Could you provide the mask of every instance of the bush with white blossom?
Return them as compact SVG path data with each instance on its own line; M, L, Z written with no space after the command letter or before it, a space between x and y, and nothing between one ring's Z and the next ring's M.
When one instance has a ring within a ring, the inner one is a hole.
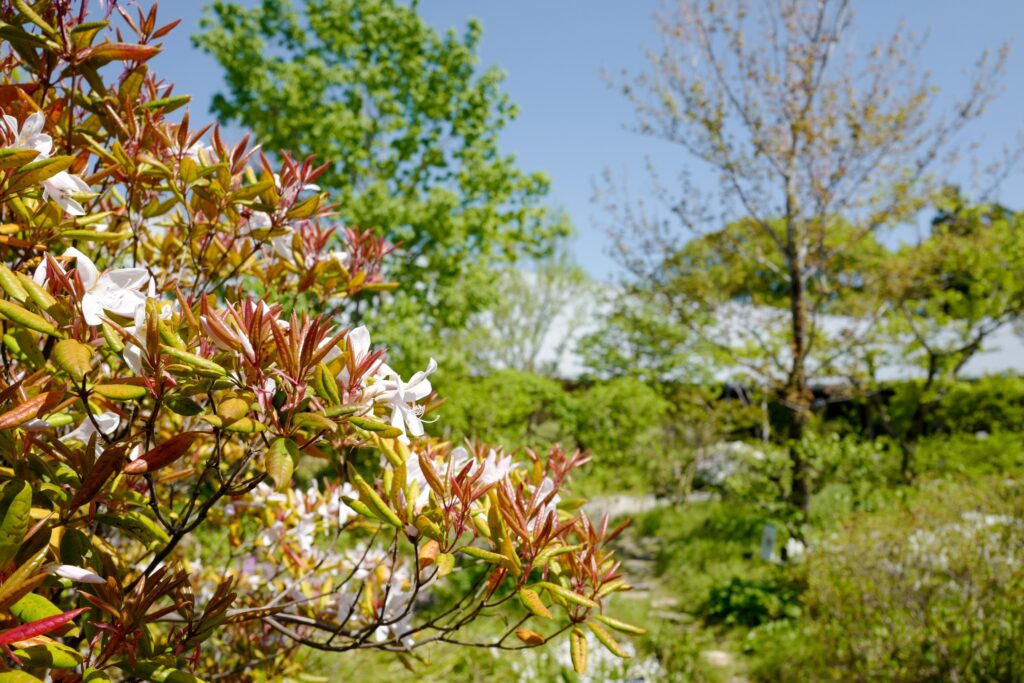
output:
M338 652L367 648L390 651L411 665L413 649L429 642L527 649L565 634L571 661L582 672L593 638L617 655L629 655L612 632L643 632L602 612L608 595L628 588L607 545L618 531L588 520L565 488L586 454L515 452L477 442L458 445L425 436L423 424L440 404L430 386L435 362L405 379L388 365L385 350L373 346L369 330L349 322L350 301L409 284L387 281L393 249L370 231L342 227L316 180L326 167L310 159L269 159L245 139L228 145L216 126L198 126L181 109L189 101L146 67L176 23L158 24L156 10L71 0L0 1L0 302L0 668L19 681L277 679L295 672L299 647ZM486 638L470 624L497 611L507 624Z

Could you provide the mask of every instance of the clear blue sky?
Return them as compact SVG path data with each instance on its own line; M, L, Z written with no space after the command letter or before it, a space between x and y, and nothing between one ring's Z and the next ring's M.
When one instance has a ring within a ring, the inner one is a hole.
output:
M473 16L485 26L481 55L484 65L497 65L507 73L506 89L522 111L503 137L503 149L516 155L523 169L546 171L552 178L552 202L568 211L578 231L572 247L576 260L597 278L610 278L617 268L607 253L608 241L598 209L591 202L593 183L605 168L628 180L632 193L639 194L644 186L646 157L668 174L691 162L674 147L640 137L627 129L633 117L630 105L601 79L601 71L637 73L645 67L644 46L656 42L651 14L661 5L657 0L420 0L421 13L438 28L461 27ZM930 35L922 65L946 93L962 91L966 73L982 50L1010 41L1012 49L1006 74L1007 90L985 117L982 156L989 155L1024 129L1024 26L1024 0L863 0L856 2L858 35L865 44L892 31L902 18L913 31ZM218 65L191 46L188 35L195 30L205 0L165 0L160 4L163 20L182 16L184 24L166 39L166 53L154 60L154 69L178 83L176 92L193 94L193 120L204 119L211 97L222 86ZM1000 200L1015 208L1024 208L1024 173L1018 172L1004 185Z

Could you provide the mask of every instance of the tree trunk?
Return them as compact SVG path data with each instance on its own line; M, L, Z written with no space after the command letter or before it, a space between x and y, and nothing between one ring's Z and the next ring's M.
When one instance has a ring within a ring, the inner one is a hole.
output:
M806 359L808 343L807 306L803 274L803 255L800 250L801 241L797 233L799 229L792 216L787 222L787 242L786 247L790 278L791 346L792 359L790 371L785 390L785 400L791 411L791 416L788 427L789 448L792 476L790 504L806 515L810 496L807 465L798 447L810 415L811 398L806 375ZM796 199L787 199L787 209L793 217L796 212Z

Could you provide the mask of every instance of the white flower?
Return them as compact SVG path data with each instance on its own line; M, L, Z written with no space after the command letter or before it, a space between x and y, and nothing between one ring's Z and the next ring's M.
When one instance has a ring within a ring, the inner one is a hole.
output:
M91 438L97 431L97 425L101 434L110 435L116 431L120 424L120 417L115 413L108 411L93 416L91 419L88 415L76 429L61 437L60 441L65 441L76 440L86 445Z
M52 137L42 132L45 120L41 113L34 113L25 119L20 131L16 119L8 115L4 115L0 124L14 140L9 146L11 148L35 150L38 158L48 158L52 151ZM91 188L80 177L61 171L41 182L44 197L51 199L70 215L77 216L85 215L85 209L70 195L91 192Z
M381 370L387 376L381 383L382 391L375 397L375 401L387 404L392 410L391 425L401 430L405 440L410 436L422 436L424 432L421 417L424 409L416 403L427 396L433 391L428 377L437 370L436 362L432 357L426 370L415 373L406 383L388 365L382 365Z
M105 579L101 577L97 574L87 569L72 565L59 565L53 573L57 576L81 583L98 584L102 584L106 583Z
M500 459L496 452L492 450L482 463L483 472L477 481L477 485L488 486L492 485L505 478L514 468L511 454Z
M102 323L107 311L124 318L134 318L139 307L144 307L147 296L145 288L150 279L148 272L142 268L128 268L109 270L101 274L93 262L76 248L69 248L64 255L76 257L76 267L85 291L81 301L83 316L87 324L95 326Z
M52 150L52 137L42 132L45 121L44 115L37 112L27 117L20 130L16 118L5 114L0 125L4 127L8 135L15 139L8 147L14 148L35 150L42 157L48 157Z
M561 499L559 494L555 494L544 506L529 524L529 529L531 533L538 524L543 524L548 517L553 514L557 515L557 506ZM555 489L554 482L545 476L537 488L537 500L543 502Z
M135 374L139 375L143 373L143 347L145 343L144 338L146 328L147 306L143 303L137 306L134 315L134 324L124 329L135 341L126 343L122 351L122 355L126 363ZM170 320L174 312L174 306L172 302L165 301L158 303L159 316L160 320ZM150 292L149 296L153 298L154 294Z
M44 197L51 199L56 203L68 214L74 216L82 216L86 213L84 207L71 195L91 192L91 188L80 177L70 174L65 171L61 171L42 181L43 193Z

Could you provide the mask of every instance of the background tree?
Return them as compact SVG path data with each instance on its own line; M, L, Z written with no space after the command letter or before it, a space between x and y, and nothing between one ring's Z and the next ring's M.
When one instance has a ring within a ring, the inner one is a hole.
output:
M500 133L517 112L501 89L502 73L496 69L480 70L476 53L481 37L481 25L471 21L461 36L452 31L441 36L418 15L416 5L392 0L307 0L299 10L293 1L265 0L253 8L221 0L212 5L194 42L223 66L228 91L215 97L212 110L221 121L235 121L252 130L267 150L313 154L332 163L318 182L332 194L344 222L373 229L400 248L390 278L408 283L377 309L362 308L402 363L423 363L430 354L447 359L447 345L436 337L439 330L461 329L472 314L493 300L498 287L492 271L523 256L544 255L554 239L567 233L567 224L559 216L549 219L542 203L549 186L543 174L522 172L497 146Z
M596 312L597 289L583 269L573 263L567 253L560 251L552 256L532 263L529 268L506 268L498 277L499 296L484 310L471 317L466 333L458 335L460 346L468 356L470 369L476 373L507 369L558 377L569 351L579 333Z
M904 29L866 53L848 49L853 20L849 0L773 0L767 3L678 1L656 16L663 49L650 53L650 71L622 87L636 107L639 132L676 144L720 181L718 187L702 193L684 177L681 195L664 192L673 215L618 209L617 224L625 226L618 243L625 263L648 292L664 293L679 284L670 265L684 240L739 218L742 234L709 245L708 260L743 261L747 274L761 269L782 285L771 305L785 325L785 344L766 349L784 373L770 389L789 410L786 436L794 445L803 435L812 404L810 359L825 315L838 294L859 281L844 270L848 258L874 233L912 219L933 198L936 188L932 172L949 160L958 133L985 110L1002 61L983 58L964 98L953 105L947 117L934 116L937 89L914 68L920 45ZM714 321L724 298L714 289L688 286L701 278L684 278L686 289L672 294L691 303L672 312L687 321L690 332L706 339L722 333ZM790 448L793 481L791 502L805 510L809 495L805 463L796 445Z
M920 376L922 380L901 385L897 396L887 404L879 400L879 382L875 382L872 402L883 430L898 441L902 450L901 474L908 480L913 478L915 444L928 431L929 414L956 383L968 363L986 348L994 334L1019 320L1024 304L1024 285L1020 276L1024 269L1024 216L997 204L969 205L958 192L951 189L939 203L930 234L916 243L903 245L886 263L883 294L891 311L883 331L887 342L881 350L897 356L888 365L900 365Z

